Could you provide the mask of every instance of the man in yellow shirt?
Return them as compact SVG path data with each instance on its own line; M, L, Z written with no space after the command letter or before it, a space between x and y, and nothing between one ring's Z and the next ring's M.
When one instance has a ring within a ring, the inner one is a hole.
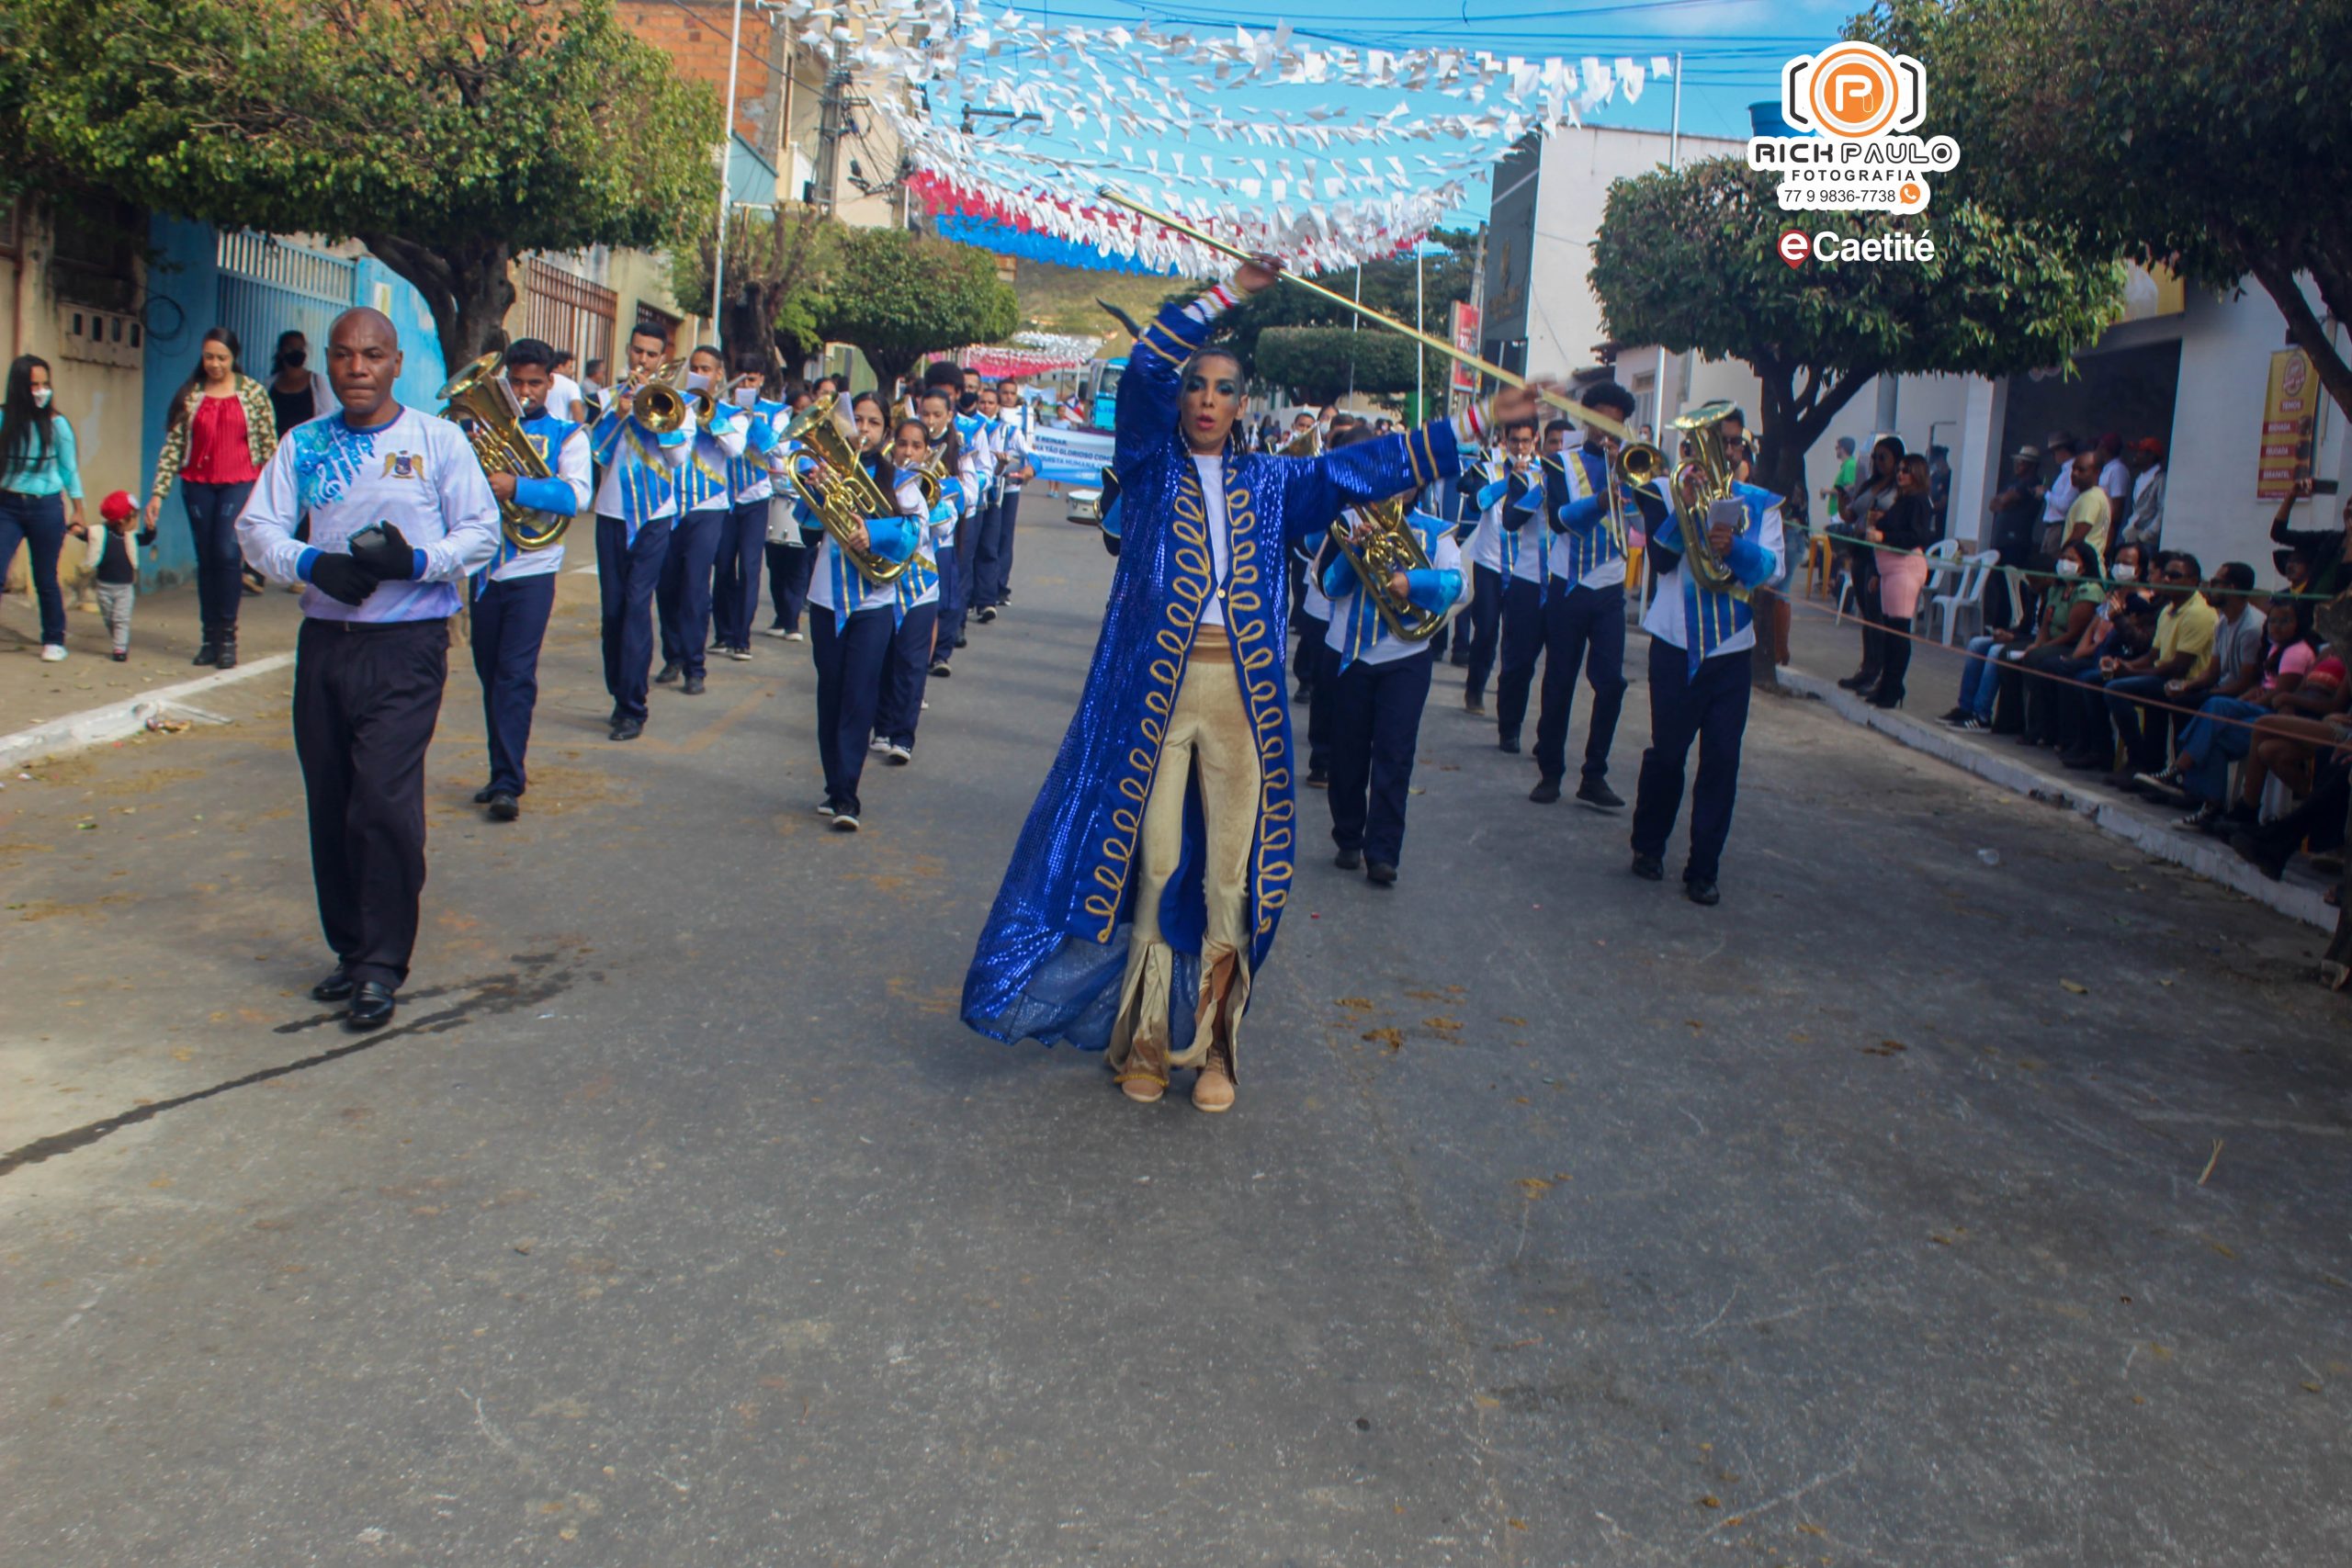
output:
M2098 483L2099 464L2095 452L2086 451L2075 456L2071 476L2076 493L2066 513L2063 542L2086 538L2104 562L2109 557L2112 520L2111 503Z
M2154 592L2162 604L2152 650L2141 659L2115 663L2115 671L2100 670L2106 680L2106 706L2127 756L2122 767L2104 781L2115 788L2132 789L2135 773L2158 772L2164 765L2167 728L2175 716L2171 708L2145 709L2143 704L2164 701L2165 682L2176 680L2196 682L2213 660L2219 616L2213 605L2200 593L2201 564L2187 551L2160 555Z

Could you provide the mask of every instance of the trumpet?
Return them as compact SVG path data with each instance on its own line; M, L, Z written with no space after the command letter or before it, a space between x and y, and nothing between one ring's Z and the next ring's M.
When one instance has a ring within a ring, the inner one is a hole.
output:
M498 372L503 365L503 351L493 350L468 365L441 388L437 395L444 405L441 417L464 421L468 437L485 472L503 472L521 478L543 479L554 477L545 459L521 427L521 410L510 387ZM503 536L519 549L540 550L559 543L572 516L539 513L509 501L499 502Z
M793 419L779 432L779 444L797 442L824 465L829 479L820 487L793 466L787 469L789 481L865 581L876 588L892 584L907 571L912 560L893 561L854 541L867 519L896 513L896 498L886 494L864 468L856 452L833 417L837 399L829 393Z
M1391 635L1402 641L1418 643L1430 639L1445 625L1447 616L1395 596L1391 581L1394 574L1429 569L1430 560L1408 519L1408 497L1399 495L1360 508L1358 513L1373 526L1360 544L1343 522L1335 522L1329 530L1333 543L1351 566Z

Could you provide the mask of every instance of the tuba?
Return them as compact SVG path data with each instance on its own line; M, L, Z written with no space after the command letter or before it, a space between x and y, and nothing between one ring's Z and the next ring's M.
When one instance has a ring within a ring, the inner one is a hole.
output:
M779 444L796 442L825 465L829 481L819 487L793 465L787 470L791 484L866 582L876 588L895 583L912 561L892 561L852 542L853 534L869 518L897 513L897 498L886 494L859 461L859 455L832 417L837 400L831 394L813 402L778 432Z
M555 476L521 426L521 412L512 390L499 373L503 352L493 350L467 366L439 389L443 417L464 421L469 441L485 472L505 472L519 478L544 479ZM538 550L559 543L572 516L539 513L509 501L500 502L503 533L520 550Z
M1734 409L1728 401L1713 401L1673 421L1670 427L1690 443L1694 457L1673 470L1672 485L1677 492L1670 500L1682 515L1683 563L1701 588L1747 601L1750 594L1710 548L1706 538L1708 515L1714 502L1736 497L1734 469L1724 449L1718 425ZM1658 452L1654 467L1664 468L1665 457Z
M1429 640L1445 625L1447 617L1392 594L1390 579L1396 572L1429 569L1429 558L1408 520L1408 497L1400 495L1362 507L1358 513L1374 526L1360 545L1343 522L1335 522L1330 527L1330 539L1351 566L1391 635L1402 641L1416 643Z

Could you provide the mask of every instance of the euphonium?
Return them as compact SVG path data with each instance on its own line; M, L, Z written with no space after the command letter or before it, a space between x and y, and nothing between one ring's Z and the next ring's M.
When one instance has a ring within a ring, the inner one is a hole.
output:
M1750 595L1708 544L1709 513L1714 502L1736 497L1735 472L1724 448L1719 425L1734 410L1734 404L1719 400L1703 406L1673 421L1670 427L1690 444L1694 457L1673 470L1673 503L1680 513L1684 567L1702 588L1746 601ZM1744 505L1735 532L1745 528Z
M1395 573L1428 570L1430 562L1410 523L1407 496L1397 496L1356 509L1374 526L1360 545L1343 520L1331 525L1330 537L1358 578L1391 635L1406 643L1429 640L1445 625L1447 616L1393 595L1391 579Z
M445 405L441 417L464 420L468 437L485 472L505 472L519 478L547 479L554 474L521 426L521 410L511 389L498 372L503 360L503 351L492 351L471 362L441 388L438 396ZM535 512L510 500L500 502L503 533L518 549L543 549L559 542L572 517Z
M812 484L795 463L787 466L788 479L865 581L878 587L894 583L908 569L911 561L893 561L853 542L869 518L896 514L897 498L885 493L859 460L859 454L832 417L837 399L829 393L789 422L779 434L780 443L797 443L822 462L828 474L822 486Z

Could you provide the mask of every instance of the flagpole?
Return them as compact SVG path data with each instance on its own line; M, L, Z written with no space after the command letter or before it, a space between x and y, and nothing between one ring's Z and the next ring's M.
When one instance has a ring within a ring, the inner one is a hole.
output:
M724 254L731 185L731 155L740 61L743 0L734 0L725 115L723 120L719 172L721 187L718 201L712 286L713 336L724 351L726 344L724 313ZM714 399L719 389L713 388Z

